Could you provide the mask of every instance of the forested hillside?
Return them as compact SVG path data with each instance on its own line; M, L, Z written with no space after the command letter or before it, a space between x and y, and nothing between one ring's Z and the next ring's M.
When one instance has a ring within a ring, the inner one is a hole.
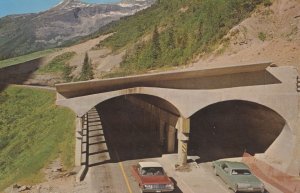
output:
M117 76L124 75L164 66L175 66L184 64L190 61L201 53L210 52L227 32L250 14L255 9L258 4L263 4L268 7L271 3L269 0L189 0L185 1L179 0L158 0L152 7L133 16L127 17L111 24L105 30L100 33L104 34L114 32L114 35L99 44L99 48L104 47L109 47L116 51L126 49L126 54L124 60L121 64L121 69L116 73L110 76Z

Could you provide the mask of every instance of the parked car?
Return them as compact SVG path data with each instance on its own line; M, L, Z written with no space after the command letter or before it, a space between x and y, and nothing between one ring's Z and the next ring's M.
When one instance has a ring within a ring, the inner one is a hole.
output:
M154 162L140 162L136 165L132 166L132 173L139 185L141 193L148 192L172 192L174 189L174 184L169 177L168 177L160 163Z
M250 170L248 166L243 163L239 162L235 162L218 160L212 163L214 170L215 174L221 178L229 187L231 189L235 192L261 192L263 193L265 190L264 185L256 176L252 175Z

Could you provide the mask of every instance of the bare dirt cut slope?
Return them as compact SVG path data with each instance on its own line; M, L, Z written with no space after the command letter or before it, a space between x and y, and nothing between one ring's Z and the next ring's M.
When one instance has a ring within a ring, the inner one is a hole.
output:
M40 66L45 66L49 64L54 58L62 54L67 53L75 53L73 57L68 61L68 65L73 69L71 73L74 77L79 77L81 72L85 55L87 53L91 62L93 66L95 77L96 78L102 74L113 69L113 68L118 67L125 53L125 52L112 53L111 49L105 48L95 50L94 48L102 41L113 34L110 34L101 36L89 40L69 47L63 48L58 51L52 53L42 58ZM24 84L29 84L48 85L53 86L55 83L64 82L64 81L60 75L35 72Z
M108 37L112 35L113 34L107 34L109 35L100 36L96 38L65 48L58 52L50 55L47 57L46 64L57 55L67 52L75 52L76 54L69 62L70 66L76 67L73 73L76 77L81 71L85 55L87 52L95 69L102 68L103 66L103 68L108 65L105 61L114 56L115 56L111 51L110 49L105 48L98 50L94 50L95 47L102 41ZM118 54L114 53L116 54L115 60L119 60L118 58ZM117 65L118 64L113 61L110 62Z
M256 10L253 14L238 25L231 29L229 33L223 38L220 45L213 53L202 56L199 60L192 64L193 66L214 65L254 63L262 61L270 61L279 66L290 65L295 66L300 73L300 0L274 0L271 6L267 7L262 6Z

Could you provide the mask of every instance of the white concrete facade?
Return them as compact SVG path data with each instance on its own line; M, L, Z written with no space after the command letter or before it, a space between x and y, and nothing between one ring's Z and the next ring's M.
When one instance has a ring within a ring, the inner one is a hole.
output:
M198 111L210 105L226 101L238 100L251 102L265 107L274 111L282 117L286 122L284 129L280 135L265 153L266 160L283 163L278 167L282 170L294 175L299 175L300 171L300 152L299 148L300 144L299 92L297 92L297 85L298 73L295 68L289 67L269 67L265 64L259 65L249 65L244 68L236 67L232 67L208 70L204 70L206 74L199 70L198 74L200 82L218 81L225 81L225 86L219 86L214 89L191 88L185 89L181 87L176 89L176 80L170 80L171 89L167 87L165 82L160 86L157 78L150 76L146 82L141 82L136 86L127 85L109 90L109 88L102 92L98 92L93 85L94 81L89 81L80 85L83 88L85 83L87 88L95 91L90 94L81 94L76 95L76 88L71 92L65 90L71 87L77 83L69 84L57 85L57 89L58 95L57 100L57 104L71 108L76 113L78 117L81 117L98 104L119 96L140 94L154 96L166 101L173 105L178 111L180 117L176 129L178 129L178 143L179 163L182 164L186 163L186 153L189 130L189 118ZM158 74L162 77L167 76L174 77L177 73L177 77L184 76L178 83L184 85L184 80L186 80L186 84L197 84L191 79L187 78L187 74L182 75L180 71L172 73ZM230 79L230 73L233 77L240 73L249 73L253 73L253 77L247 75L247 83L239 85L236 81L244 82L243 76ZM256 83L251 86L248 82L255 82L257 77L266 84ZM276 81L272 82L268 82L269 76L275 77ZM196 73L189 72L193 78L197 77ZM72 94L72 96L64 97L64 92L68 95ZM212 82L211 84L219 85L219 82ZM147 80L147 74L142 78ZM267 73L263 76L261 72ZM234 85L231 88L230 84Z

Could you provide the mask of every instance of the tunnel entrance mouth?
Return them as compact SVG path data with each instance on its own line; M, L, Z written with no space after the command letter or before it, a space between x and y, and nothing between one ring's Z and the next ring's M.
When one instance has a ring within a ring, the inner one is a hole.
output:
M160 128L162 125L156 107L158 107L173 116L179 116L179 112L172 104L165 100L158 97L141 94L133 94L129 95L119 96L108 100L101 103L96 106L97 111L101 119L103 130L105 136L108 149L112 162L160 157L167 152L166 131L161 132ZM140 107L141 101L147 103L147 105ZM175 126L176 122L175 121L169 123ZM174 134L174 141L177 142L175 132ZM174 147L174 154L178 147ZM166 123L164 123L162 127L166 127ZM140 102L137 103L133 101L138 100ZM177 146L176 142L173 146Z
M278 113L267 107L253 102L237 100L233 100L216 103L208 106L195 113L191 118L191 129L188 155L196 155L200 157L199 162L207 162L224 158L241 157L245 151L251 154L264 153L278 137L282 131L286 123L286 122Z

